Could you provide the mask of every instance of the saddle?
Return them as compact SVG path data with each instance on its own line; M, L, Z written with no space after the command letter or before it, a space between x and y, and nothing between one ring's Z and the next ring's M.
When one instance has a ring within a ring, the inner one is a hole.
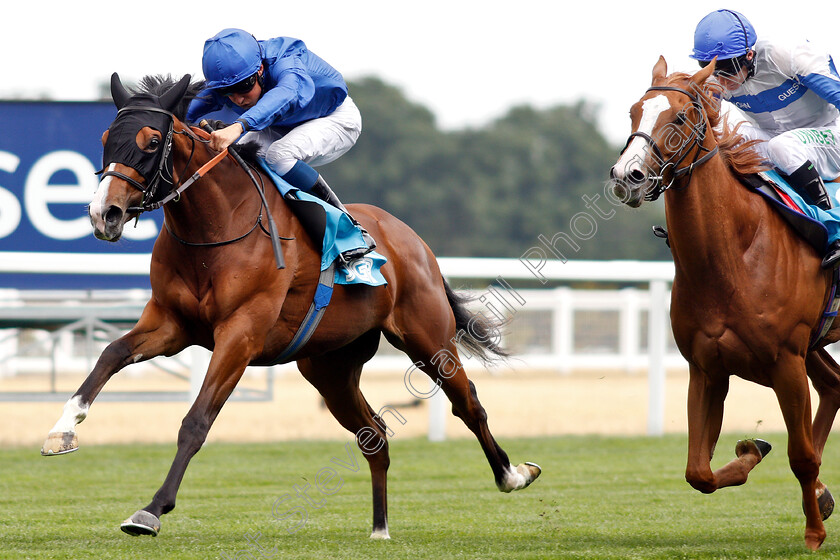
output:
M825 253L828 243L828 232L825 226L819 221L806 214L802 206L804 202L789 185L788 177L778 169L738 177L743 184L764 197L780 214L797 233L811 245L821 255Z

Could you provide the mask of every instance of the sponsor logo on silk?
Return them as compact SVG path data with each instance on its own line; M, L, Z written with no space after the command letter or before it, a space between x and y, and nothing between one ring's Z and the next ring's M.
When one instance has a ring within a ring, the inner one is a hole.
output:
M374 280L372 272L373 264L373 260L367 257L362 257L351 261L344 269L346 278L348 282L374 283Z
M804 144L836 145L837 142L836 138L830 129L800 129L792 131L800 140Z

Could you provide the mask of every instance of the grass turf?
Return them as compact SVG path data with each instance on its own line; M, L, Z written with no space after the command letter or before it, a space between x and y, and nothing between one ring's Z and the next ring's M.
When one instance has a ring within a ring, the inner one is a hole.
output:
M389 482L390 541L370 541L371 511L369 472L360 450L342 441L207 445L193 460L182 484L176 509L163 517L160 536L133 538L120 532L118 523L148 503L162 481L174 455L175 445L85 446L67 457L41 458L37 449L0 450L0 559L222 559L226 558L443 559L627 558L632 559L815 558L805 549L799 487L787 465L785 435L764 436L774 444L774 451L754 470L747 485L702 496L683 481L686 437L638 438L576 437L500 440L515 464L527 460L541 464L544 475L528 489L508 495L497 491L480 447L473 441L392 440ZM840 553L840 530L832 517L826 524L829 535L819 555L830 558ZM838 455L829 441L821 477L831 487L838 479ZM736 436L722 436L713 468L732 458ZM318 480L331 494L316 490L318 473L329 466L340 478ZM310 504L296 493L305 488Z

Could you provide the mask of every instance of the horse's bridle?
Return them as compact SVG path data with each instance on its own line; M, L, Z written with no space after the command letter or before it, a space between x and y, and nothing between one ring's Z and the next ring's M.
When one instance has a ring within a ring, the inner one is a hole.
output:
M169 170L173 167L170 163L174 134L184 134L192 139L192 147L190 155L181 176L186 172L194 154L196 137L186 131L174 131L175 116L171 112L157 107L137 106L119 108L117 116L121 113L131 111L164 113L170 117L169 127L163 142L163 149L157 154L160 159L155 174L149 183L145 185L123 173L104 169L99 172L100 180L106 177L111 176L121 179L142 193L143 197L140 206L126 208L126 213L140 215L141 213L158 209L171 200L176 199L185 188L196 179L192 179L187 183L183 184L176 191L171 191L159 201L153 202L158 193L162 181L174 187L174 178Z
M653 182L645 196L645 200L654 201L665 191L673 187L676 180L680 177L687 174L690 182L691 175L696 167L703 164L714 156L718 150L717 145L712 149L706 148L703 144L707 128L707 122L706 113L698 95L693 95L688 91L682 88L671 86L652 86L646 91L675 91L688 96L699 111L701 116L701 127L690 126L692 133L669 159L665 160L654 139L648 133L636 131L630 134L626 144L621 153L623 154L635 137L642 138L651 149L660 165L659 174L647 178ZM677 167L694 151L694 160L685 167ZM669 170L671 174L671 179L666 185L665 176ZM707 153L701 157L702 152ZM696 151L692 149L696 147Z

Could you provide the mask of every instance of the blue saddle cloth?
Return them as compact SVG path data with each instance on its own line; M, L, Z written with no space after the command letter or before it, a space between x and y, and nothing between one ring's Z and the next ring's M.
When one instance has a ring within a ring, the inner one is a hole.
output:
M326 219L323 233L321 271L326 270L343 252L366 246L360 231L345 213L316 197L293 187L272 170L261 158L260 163L263 169L274 182L275 186L284 197L290 193L299 200L318 204L325 211ZM375 286L387 285L387 281L382 274L380 268L388 261L385 257L373 251L361 258L352 260L347 267L341 265L335 267L335 283L347 285L360 284Z
M781 192L782 196L777 193L772 193L756 184L750 184L760 193L770 200L793 227L820 252L825 252L829 244L835 240L840 239L840 201L838 201L838 192L840 184L834 183L825 183L826 189L835 207L827 211L809 203L790 186L785 175L774 169L757 174L765 183Z

